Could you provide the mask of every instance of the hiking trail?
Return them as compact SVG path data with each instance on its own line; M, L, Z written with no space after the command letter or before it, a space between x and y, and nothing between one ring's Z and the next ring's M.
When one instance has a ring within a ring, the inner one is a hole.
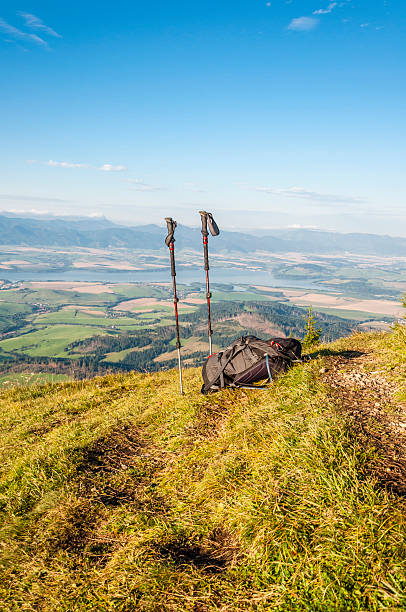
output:
M371 468L379 481L395 493L402 495L406 495L406 404L396 400L396 394L402 387L400 383L396 384L393 380L389 381L376 362L376 354L357 351L345 351L339 354L332 355L327 358L326 367L320 370L324 380L330 387L330 392L340 412L349 418L354 429L365 441L366 446L375 448L378 452L379 458Z

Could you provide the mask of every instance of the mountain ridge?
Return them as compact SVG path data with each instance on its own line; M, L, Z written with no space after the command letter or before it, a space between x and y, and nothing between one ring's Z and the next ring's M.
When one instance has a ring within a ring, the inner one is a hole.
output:
M103 217L52 217L42 218L0 214L0 245L16 245L38 247L74 246L88 248L125 248L147 250L156 250L162 248L166 231L164 227L152 224L133 226L118 225ZM383 235L355 233L345 234L334 232L309 229L282 229L280 230L264 230L261 235L223 230L218 239L210 241L210 249L215 252L227 251L243 253L258 251L279 253L287 252L331 254L340 253L400 257L406 256L406 238ZM179 225L176 234L176 241L178 249L197 249L201 239L201 231L197 228Z

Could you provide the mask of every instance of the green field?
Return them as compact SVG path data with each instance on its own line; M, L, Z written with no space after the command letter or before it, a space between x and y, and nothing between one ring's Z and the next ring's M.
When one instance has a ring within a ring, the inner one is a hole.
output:
M133 348L129 348L131 349L125 349L125 350L108 353L107 353L105 358L103 360L104 362L111 363L118 363L124 359L131 353L137 350Z
M21 363L26 363L27 374L30 374L30 363L40 361L43 374L47 372L47 360L64 360L49 368L54 372L65 375L71 359L77 376L94 375L112 368L144 370L169 367L174 357L174 324L171 285L92 283L67 284L61 289L51 283L48 288L30 283L22 283L18 288L2 290L0 296L0 358L8 381L16 363L16 373L20 373ZM304 310L293 306L280 290L269 292L247 286L245 291L231 285L213 285L214 344L218 349L231 343L237 336L252 333L261 336L267 332L266 323L272 323L274 332L301 338L304 334ZM188 296L204 298L205 293L196 285L179 284L180 303L179 318L182 329L182 343L187 365L200 364L207 339L207 316L205 304L181 304ZM335 338L349 333L359 321L382 320L383 316L337 309L314 308L319 312L325 338ZM153 298L153 303L130 304L136 312L126 311L127 301L139 298ZM244 324L240 325L237 316L245 312ZM146 350L137 350L148 345ZM337 315L335 320L329 315Z
M314 306L313 309L315 312L319 312L336 316L345 319L352 319L361 322L372 320L378 320L376 321L384 320L388 319L385 315L381 314L374 314L369 312L365 312L356 310L349 310L337 308L329 308ZM391 317L389 317L390 321Z
M106 333L102 328L95 328L83 325L53 325L47 327L26 333L17 337L4 340L0 343L0 348L5 352L17 352L24 353L33 357L39 356L58 357L67 357L64 349L72 342L93 336L93 335Z

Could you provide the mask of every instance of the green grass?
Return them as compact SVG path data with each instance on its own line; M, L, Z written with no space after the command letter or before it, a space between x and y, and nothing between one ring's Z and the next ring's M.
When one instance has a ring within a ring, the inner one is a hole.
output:
M55 383L69 381L71 377L61 374L33 373L24 372L20 373L8 372L10 373L0 376L0 387L7 388L18 386L28 386L49 383Z
M114 292L119 295L129 299L134 298L150 297L163 298L167 298L167 289L164 287L160 287L148 285L121 284L119 285L114 285Z
M68 356L64 350L70 343L90 337L94 335L101 335L106 333L105 329L98 327L92 327L80 325L54 325L15 337L6 339L0 342L0 348L6 352L15 352L24 353L33 357L37 356L64 357Z
M27 305L14 302L10 302L0 301L0 316L4 316L11 315L19 313L31 313L31 308ZM0 295L1 298L1 292Z
M106 357L101 361L105 362L114 363L118 363L125 359L130 353L137 350L138 349L130 348L129 349L125 349L121 351L117 351L111 352L106 354Z
M340 415L319 379L320 359L293 369L266 392L228 391L210 396L200 396L200 371L193 369L185 371L185 396L178 395L177 371L110 376L82 382L1 391L0 502L3 518L0 572L0 596L4 610L80 611L143 610L183 611L296 610L404 610L406 606L406 527L404 502L378 487L368 469L375 453L360 442ZM367 350L375 356L375 366L404 376L406 333L401 330L390 337L383 334L361 334L339 342L328 348Z
M82 325L87 326L92 325L109 328L113 325L117 325L121 327L132 326L132 327L137 326L137 319L129 317L123 317L111 318L101 315L89 314L79 310L61 310L54 312L44 314L33 318L33 325L65 324Z
M364 321L377 320L382 321L380 320L390 321L395 318L388 315L380 314L375 314L370 312L354 310L348 310L336 308L323 307L315 306L311 306L315 312L319 312L330 315L339 317L345 319L349 319L362 322Z
M37 290L31 289L26 290L8 291L1 292L8 295L4 298L11 302L16 301L29 304L38 303L44 303L52 305L60 305L64 304L69 305L101 305L113 303L117 301L117 296L113 293L87 293L71 291L39 289Z

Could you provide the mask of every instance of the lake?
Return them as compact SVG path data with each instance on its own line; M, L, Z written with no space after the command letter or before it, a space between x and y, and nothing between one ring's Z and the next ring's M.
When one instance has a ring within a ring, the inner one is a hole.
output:
M169 266L167 270L162 269L138 271L92 270L71 270L64 272L30 271L18 270L1 270L0 277L12 281L60 281L134 283L148 283L171 281ZM287 287L309 289L321 289L318 285L310 281L283 279L276 278L266 271L239 270L234 268L211 267L210 272L210 280L212 284L218 283L227 284L260 285L283 288ZM197 268L193 269L179 265L177 269L177 280L178 284L205 283L204 270Z

